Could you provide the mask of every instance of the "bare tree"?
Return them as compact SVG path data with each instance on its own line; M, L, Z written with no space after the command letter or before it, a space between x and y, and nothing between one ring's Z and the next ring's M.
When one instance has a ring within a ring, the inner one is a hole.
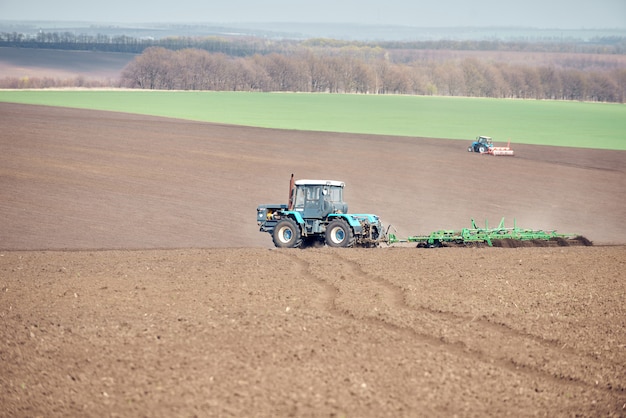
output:
M487 83L484 76L484 71L483 64L479 61L472 58L464 60L461 64L464 79L465 89L464 95L480 97L485 96L487 88Z
M169 89L169 68L174 59L174 52L160 47L147 48L148 49L133 61L123 70L122 75L123 85L133 88L152 89Z

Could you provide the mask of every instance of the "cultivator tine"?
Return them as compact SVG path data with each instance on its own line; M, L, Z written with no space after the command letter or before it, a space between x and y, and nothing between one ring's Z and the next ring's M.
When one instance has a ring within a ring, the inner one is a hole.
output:
M391 225L389 225L386 230L385 232L386 242L387 244L391 244L401 242L407 242L404 240L400 240L396 235L397 231L396 228ZM393 229L393 232L390 232L391 229Z

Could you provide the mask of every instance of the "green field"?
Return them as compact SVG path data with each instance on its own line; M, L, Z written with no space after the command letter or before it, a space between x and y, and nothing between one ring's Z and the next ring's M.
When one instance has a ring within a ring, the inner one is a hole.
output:
M471 140L478 135L491 135L496 143L506 142L607 149L626 150L626 105L616 104L445 97L284 93L140 91L113 90L109 91L6 90L0 92L0 102L8 102L106 110L241 125L285 129L358 133Z

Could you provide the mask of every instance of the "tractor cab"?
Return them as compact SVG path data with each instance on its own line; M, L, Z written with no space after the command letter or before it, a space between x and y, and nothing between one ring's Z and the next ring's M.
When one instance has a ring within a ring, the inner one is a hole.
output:
M300 212L304 219L322 219L332 213L345 214L349 208L343 200L343 189L345 185L343 182L331 180L299 180L294 183L291 199L293 206L292 210Z
M491 137L484 136L480 136L476 138L476 139L468 149L469 152L487 153L488 149L493 147L493 142Z

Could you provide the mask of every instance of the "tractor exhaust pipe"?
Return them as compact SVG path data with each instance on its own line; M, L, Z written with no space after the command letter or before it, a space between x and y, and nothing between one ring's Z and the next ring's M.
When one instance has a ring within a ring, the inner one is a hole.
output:
M291 176L289 190L288 209L289 211L293 210L294 200L293 202L294 196L294 190L295 182L294 175L292 172Z

